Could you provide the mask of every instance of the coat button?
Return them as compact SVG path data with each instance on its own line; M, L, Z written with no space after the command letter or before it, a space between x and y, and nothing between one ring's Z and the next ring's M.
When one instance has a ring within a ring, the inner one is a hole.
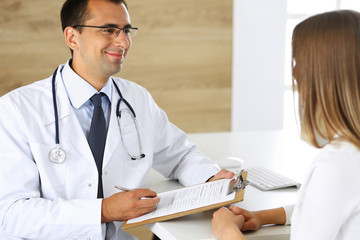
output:
M104 171L104 175L108 175L108 172L106 171Z
M88 187L92 187L92 184L90 183L88 183Z

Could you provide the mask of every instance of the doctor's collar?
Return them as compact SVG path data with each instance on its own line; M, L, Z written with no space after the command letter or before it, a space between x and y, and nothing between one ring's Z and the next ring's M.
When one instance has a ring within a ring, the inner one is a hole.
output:
M71 58L65 65L62 70L61 73L62 80L64 84L67 94L72 105L75 109L79 108L89 100L94 94L98 92L95 88L77 74L70 66ZM104 93L108 98L111 104L112 92L112 82L110 77L105 85L100 91Z

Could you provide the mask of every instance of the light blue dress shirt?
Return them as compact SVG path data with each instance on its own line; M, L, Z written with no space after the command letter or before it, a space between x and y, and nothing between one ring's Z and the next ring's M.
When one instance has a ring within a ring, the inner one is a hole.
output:
M98 92L95 88L82 78L73 71L69 64L70 59L65 65L61 72L62 79L69 98L71 104L84 133L87 139L90 129L91 121L94 107L90 100L91 97ZM104 93L107 96L102 96L102 106L106 122L107 129L108 129L111 111L112 84L111 78L110 77L106 84L100 91Z

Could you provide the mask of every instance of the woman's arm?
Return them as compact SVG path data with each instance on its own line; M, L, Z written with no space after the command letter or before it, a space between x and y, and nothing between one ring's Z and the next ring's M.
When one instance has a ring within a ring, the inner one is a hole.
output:
M245 221L241 229L242 231L251 230L255 230L259 229L262 225L273 224L285 224L286 220L286 214L284 208L280 207L280 208L271 209L258 211L248 211L244 209L234 206L230 206L230 210L236 215L240 215L244 216L245 220Z
M221 208L213 214L212 227L213 232L215 236L220 240L242 240L246 239L241 231L254 230L259 229L262 225L273 224L285 224L286 222L287 215L284 208L283 207L272 209L257 211L248 211L244 209L234 206L230 206L229 209L225 208ZM287 208L292 210L292 207Z

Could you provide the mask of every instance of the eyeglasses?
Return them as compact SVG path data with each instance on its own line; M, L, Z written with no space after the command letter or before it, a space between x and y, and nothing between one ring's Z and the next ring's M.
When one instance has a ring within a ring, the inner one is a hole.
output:
M101 29L102 35L106 37L109 37L114 38L118 37L121 31L122 30L125 36L128 37L135 37L137 33L138 29L139 28L130 27L120 28L116 27L100 26L79 25L76 25L72 27L74 28L83 27L97 28Z

